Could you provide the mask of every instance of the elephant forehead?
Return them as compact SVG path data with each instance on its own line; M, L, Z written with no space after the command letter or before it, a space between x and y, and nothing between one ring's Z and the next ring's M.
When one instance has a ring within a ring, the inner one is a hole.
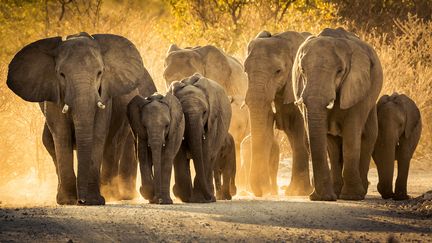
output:
M143 120L150 124L157 123L168 123L170 119L169 110L168 106L158 101L153 101L145 106L144 111L142 114L143 116Z

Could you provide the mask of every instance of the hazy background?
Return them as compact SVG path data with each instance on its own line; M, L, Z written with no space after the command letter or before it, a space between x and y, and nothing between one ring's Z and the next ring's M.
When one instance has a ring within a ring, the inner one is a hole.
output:
M245 59L247 43L263 29L278 33L286 30L307 31L317 35L323 28L343 26L374 46L380 56L384 71L384 81L383 94L390 94L396 91L406 94L415 100L422 112L423 126L423 134L412 164L413 169L431 169L432 133L430 123L432 116L432 80L432 25L431 20L432 0L290 0L286 1L272 0L150 0L26 0L0 0L0 203L11 198L25 198L29 200L54 200L57 180L53 163L41 142L41 136L44 120L43 116L36 104L26 103L12 93L6 86L7 66L15 53L25 45L42 38L68 35L83 31L90 33L111 33L125 36L137 46L148 69L160 91L165 91L165 86L162 75L165 53L171 43L176 43L181 47L211 44L218 46L241 61ZM290 153L285 136L280 135L282 147L281 160L290 157Z

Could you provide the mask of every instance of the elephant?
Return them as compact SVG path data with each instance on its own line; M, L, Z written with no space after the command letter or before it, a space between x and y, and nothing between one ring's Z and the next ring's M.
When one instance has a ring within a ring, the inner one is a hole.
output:
M173 189L174 195L179 198L184 202L214 202L216 199L214 195L213 171L216 158L228 135L228 130L231 118L231 108L229 99L224 89L216 82L206 78L199 74L195 74L192 76L175 82L170 86L169 91L180 100L185 119L185 127L184 140L174 160L174 167L175 183ZM193 159L196 175L194 180L193 188L190 173L190 159Z
M166 204L172 204L173 202L170 197L170 182L173 163L175 157L181 145L185 127L185 121L181 105L177 98L170 93L163 95L156 93L148 97L136 96L129 102L127 109L127 113L136 143L136 150L139 157L142 186L140 188L141 195L151 203Z
M422 129L422 125L420 112L414 101L404 94L393 93L391 96L385 95L380 98L377 104L378 130L378 135L372 156L378 169L379 182L377 188L383 199L393 198L395 200L404 200L409 199L407 192L407 183L410 161L416 148L420 138ZM393 181L394 161L397 160L398 172L394 194L392 187Z
M271 148L274 138L274 113L272 108L274 107L276 112L275 117L278 129L284 131L288 138L293 152L293 165L291 181L285 192L286 195L296 196L301 195L308 195L312 190L309 177L308 152L306 144L304 124L301 113L294 104L294 95L292 91L291 76L291 70L297 50L308 34L289 31L273 35L267 31L262 31L248 45L248 55L244 63L245 71L248 75L248 87L245 101L249 111L251 125L252 145L252 159L250 173L250 186L255 196L261 196L271 191L269 171L269 164Z
M232 99L232 107L233 111L229 131L234 137L236 147L237 163L237 168L240 168L240 144L244 137L246 137L250 130L249 125L248 112L246 108L240 109L243 103L247 87L247 77L240 62L233 57L228 55L216 47L211 45L184 48L184 50L173 43L169 48L166 56L165 63L164 77L168 86L174 81L188 77L195 73L199 73L205 77L219 83L225 90Z
M376 108L376 101L381 90L383 82L383 73L380 61L373 47L361 40L355 35L342 28L332 29L326 28L317 36L311 36L301 45L294 60L292 81L294 94L296 99L295 103L303 114L305 123L312 161L314 184L314 192L309 196L311 200L319 200L334 201L338 198L346 200L363 200L367 192L368 184L367 177L371 156L378 133L378 128ZM327 160L327 155L329 156L331 165L331 176Z
M231 200L236 193L237 189L235 184L236 168L236 163L235 144L234 139L229 132L216 158L215 162L214 175L216 191L216 200ZM221 173L223 178L223 184L221 184Z
M280 150L279 143L275 135L271 148L269 163L268 165L269 169L270 193L272 195L278 195L278 189L277 178L280 156L279 158ZM242 180L245 180L244 184L248 184L249 178L249 172L251 167L252 143L250 134L241 142L241 154L242 152L241 159L242 159L241 168L239 172L239 176L242 176Z
M141 57L137 49L130 41L123 37L110 34L100 34L90 35L83 32L78 34L69 36L63 40L62 37L45 38L27 45L16 54L9 65L7 84L12 91L24 100L31 102L39 102L46 119L43 137L43 142L54 161L58 178L58 184L56 200L58 204L99 205L105 204L105 200L100 191L100 171L102 160L106 161L105 150L111 150L116 152L116 158L123 157L117 148L105 143L109 137L123 137L125 144L130 133L125 110L128 100L140 92L155 92L155 86L150 76L143 65ZM78 169L76 177L73 167L73 149L77 151ZM124 164L137 163L133 160Z

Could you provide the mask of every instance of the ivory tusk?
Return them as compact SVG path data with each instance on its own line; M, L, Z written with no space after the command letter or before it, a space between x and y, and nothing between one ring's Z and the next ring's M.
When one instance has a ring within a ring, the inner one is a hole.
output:
M70 107L66 104L65 104L62 110L62 113L65 114L68 112L69 108Z
M97 105L100 109L105 109L106 106L100 101L99 102L98 100Z
M205 134L203 134L202 139L205 140L206 138Z
M333 101L332 99L326 107L328 109L332 109L334 106L334 98Z
M293 103L298 106L299 105L303 104L303 97L301 97L296 101Z
M167 145L164 143L161 145L164 147Z

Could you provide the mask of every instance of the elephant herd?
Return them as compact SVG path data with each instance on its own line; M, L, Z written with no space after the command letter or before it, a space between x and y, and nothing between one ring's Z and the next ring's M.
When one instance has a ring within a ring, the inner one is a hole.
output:
M289 31L277 34L264 31L248 43L244 64L212 45L181 48L171 44L166 56L163 76L169 90L165 93L157 92L153 80L144 66L138 49L126 38L110 34L88 34L84 32L74 35L41 39L22 48L9 63L7 86L21 98L30 102L38 102L46 120L42 137L43 143L54 162L58 179L57 204L104 205L106 200L129 200L137 197L135 188L138 164L141 176L140 194L151 203L171 204L171 176L174 168L173 194L183 202L214 202L218 200L230 200L239 190L250 191L258 197L268 194L278 195L277 174L279 163L279 144L274 131L281 130L286 134L292 151L292 174L290 184L285 191L287 196L308 195L311 200L327 201L364 199L369 185L367 177L371 156L376 163L379 178L378 189L383 199L407 200L407 180L410 161L420 138L422 126L420 112L415 103L404 94L383 95L377 103L383 84L383 73L380 61L373 47L342 28L333 29L327 28L317 35ZM392 185L395 159L399 168L394 191ZM309 175L309 161L313 163L313 184ZM74 150L76 150L77 174L74 169Z

